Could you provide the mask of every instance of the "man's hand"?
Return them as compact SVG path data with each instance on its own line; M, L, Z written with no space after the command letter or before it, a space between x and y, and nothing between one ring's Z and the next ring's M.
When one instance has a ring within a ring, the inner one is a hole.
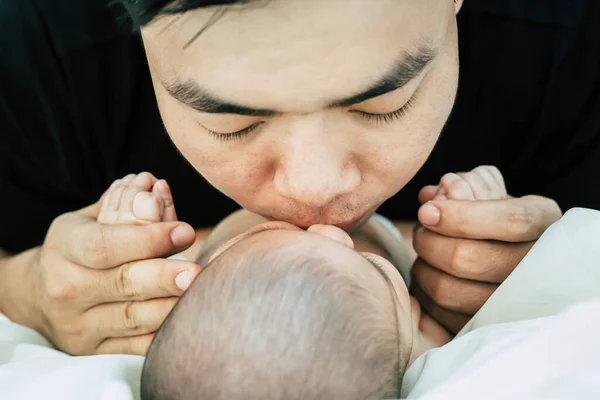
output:
M553 200L538 196L527 196L513 199L497 188L504 188L504 183L499 171L493 167L479 167L467 174L447 174L437 186L424 187L420 194L421 208L418 215L420 224L416 226L412 243L419 256L412 269L413 281L411 290L426 311L435 319L453 333L457 333L481 307L518 264L545 230L562 216L561 210Z
M13 268L4 268L10 281L6 286L8 305L4 311L13 321L31 327L44 335L60 349L75 356L104 353L145 354L155 332L186 287L199 272L200 268L196 263L161 258L186 250L195 240L195 231L183 222L164 222L141 226L116 226L104 225L96 222L102 198L98 203L79 211L62 215L53 222L42 247L15 257ZM27 261L17 266L19 258Z

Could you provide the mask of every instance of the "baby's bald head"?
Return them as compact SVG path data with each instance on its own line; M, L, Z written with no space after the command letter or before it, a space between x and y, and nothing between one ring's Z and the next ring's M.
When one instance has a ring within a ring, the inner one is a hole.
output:
M317 235L304 232L279 230L259 233L235 245L212 261L202 272L171 313L159 331L149 350L142 377L142 398L147 399L316 399L379 399L397 396L401 376L407 360L399 356L401 347L409 343L399 343L396 306L392 291L383 274L357 253L343 245Z

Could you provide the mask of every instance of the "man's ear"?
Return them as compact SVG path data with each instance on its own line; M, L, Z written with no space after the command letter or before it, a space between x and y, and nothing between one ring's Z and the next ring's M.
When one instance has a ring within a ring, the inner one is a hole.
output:
M454 0L455 6L455 14L458 14L463 4L463 0Z

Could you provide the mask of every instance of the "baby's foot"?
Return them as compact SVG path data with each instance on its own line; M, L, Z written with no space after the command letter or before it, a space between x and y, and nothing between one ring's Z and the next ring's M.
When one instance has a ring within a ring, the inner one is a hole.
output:
M150 173L144 172L137 175L132 174L115 181L104 196L99 215L98 222L106 224L146 224L169 221L177 221L172 195L166 180L158 180Z
M441 178L439 186L433 200L497 200L509 198L501 172L495 166L480 166L467 173L448 173Z

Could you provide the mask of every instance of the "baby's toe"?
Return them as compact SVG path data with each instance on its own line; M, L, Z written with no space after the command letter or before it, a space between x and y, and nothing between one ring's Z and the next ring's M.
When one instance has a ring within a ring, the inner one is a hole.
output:
M157 178L152 174L148 172L141 172L135 176L135 178L131 181L131 185L139 189L139 190L146 191L150 192L153 186L157 182Z

